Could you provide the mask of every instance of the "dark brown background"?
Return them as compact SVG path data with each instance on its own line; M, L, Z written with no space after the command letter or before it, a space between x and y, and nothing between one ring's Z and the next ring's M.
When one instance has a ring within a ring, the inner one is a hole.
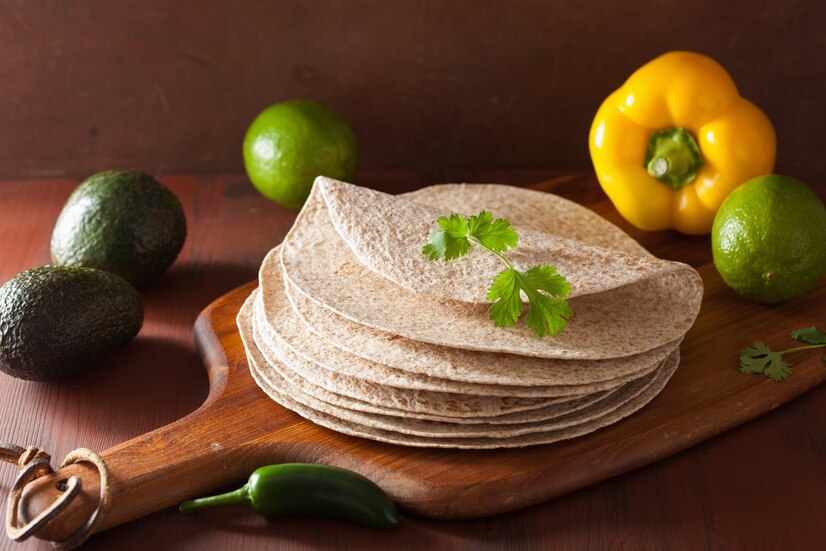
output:
M354 126L361 140L364 168L417 168L432 172L460 168L587 168L587 131L599 102L641 64L670 49L692 49L714 56L731 72L743 93L767 111L779 134L778 167L826 173L820 127L826 120L826 34L822 30L826 9L824 2L650 0L634 1L392 1L156 1L3 1L0 10L0 177L84 176L105 168L132 167L157 172L239 172L242 168L240 145L247 125L262 108L274 102L295 97L313 98L335 108Z
M206 394L206 378L190 332L196 314L214 298L253 278L262 256L287 230L294 215L265 200L252 189L241 172L241 139L251 119L269 103L296 97L314 98L336 109L355 127L362 145L363 185L397 191L452 179L525 184L553 176L553 169L579 169L582 176L563 185L562 194L591 203L603 196L590 173L586 141L590 121L601 100L641 64L664 51L686 47L714 56L732 73L742 92L769 113L779 134L778 166L809 181L826 177L822 125L826 119L826 34L822 29L826 4L819 1L657 1L473 2L469 0L264 2L260 1L0 1L0 180L0 218L0 282L29 267L49 262L48 239L54 220L77 179L104 168L135 167L158 173L204 173L199 177L162 177L185 203L191 230L187 246L163 282L143 294L148 317L140 337L80 379L66 385L36 385L0 376L0 440L42 445L58 460L80 444L101 450L174 420L198 406ZM826 388L821 386L773 413L652 466L520 512L475 521L439 522L405 517L399 532L384 536L348 524L312 519L267 522L236 509L193 519L169 509L95 537L88 549L348 549L701 549L814 549L825 537ZM6 496L15 469L0 465L0 496ZM50 549L43 541L17 546L0 536L0 549ZM620 220L605 200L599 213Z

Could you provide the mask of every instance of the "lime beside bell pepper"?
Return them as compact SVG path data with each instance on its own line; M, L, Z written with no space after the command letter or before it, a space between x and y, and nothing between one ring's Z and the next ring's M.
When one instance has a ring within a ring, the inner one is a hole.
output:
M645 230L675 229L686 234L706 234L710 232L716 212L731 191L748 179L773 172L776 149L776 135L770 120L757 106L742 97L729 74L713 59L697 53L678 51L664 54L640 68L600 106L592 125L589 140L591 157L599 182L622 216L636 227Z

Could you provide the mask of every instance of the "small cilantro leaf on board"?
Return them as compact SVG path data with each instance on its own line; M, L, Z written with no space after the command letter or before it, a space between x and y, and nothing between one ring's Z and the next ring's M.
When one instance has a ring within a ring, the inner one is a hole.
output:
M790 335L793 339L808 343L808 345L790 348L779 352L773 351L762 341L755 341L752 346L741 349L739 353L740 363L740 371L749 374L763 374L775 381L785 380L792 372L792 366L782 358L784 354L819 348L826 348L826 335L814 327L809 327L792 331ZM826 367L826 354L821 360Z
M529 304L525 322L537 337L554 336L562 331L573 312L565 298L570 292L570 285L564 277L557 273L555 266L541 264L524 271L517 270L501 253L518 245L518 235L508 220L495 219L490 211L483 211L466 219L456 214L439 218L436 223L443 229L432 231L422 251L430 260L451 260L466 255L474 243L496 255L508 267L495 277L485 298L493 303L488 312L490 318L497 327L510 327L521 317L523 309L522 293L528 300Z
M757 373L762 374L766 365L776 357L780 357L777 353L772 351L763 341L755 341L752 346L741 349L739 353L740 361L740 371L744 373L751 374Z
M792 331L790 334L791 338L795 340L805 342L811 344L826 344L826 334L813 327L804 328Z
M782 355L777 353L777 356L772 358L770 362L766 366L763 373L776 382L784 380L792 373L792 366L788 363L782 360Z

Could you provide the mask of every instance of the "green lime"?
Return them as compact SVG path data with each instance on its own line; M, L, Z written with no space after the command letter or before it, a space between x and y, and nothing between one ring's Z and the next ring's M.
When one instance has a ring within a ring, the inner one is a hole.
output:
M316 176L324 176L349 182L353 182L358 166L358 144L354 132L336 113L319 104L304 100L293 100L270 106L258 115L249 128L244 139L243 152L246 171L254 186L265 196L289 208L297 209L302 206L309 194Z
M734 190L719 209L712 228L712 249L715 266L727 285L742 295L766 303L774 303L798 297L814 287L826 271L826 208L818 196L799 180L786 176L768 175L754 178Z

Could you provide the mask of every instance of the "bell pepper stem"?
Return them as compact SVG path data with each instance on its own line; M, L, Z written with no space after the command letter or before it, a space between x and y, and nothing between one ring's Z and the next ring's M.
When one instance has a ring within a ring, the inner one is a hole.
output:
M696 177L702 165L702 159L695 138L685 128L675 127L652 132L647 149L644 166L650 175L662 183L678 190L693 181Z
M647 168L649 174L654 177L657 178L664 176L668 171L671 165L667 157L655 157L648 163Z
M238 489L227 493L186 501L180 504L179 509L180 513L190 513L202 510L228 505L242 505L251 506L248 487L246 485Z

